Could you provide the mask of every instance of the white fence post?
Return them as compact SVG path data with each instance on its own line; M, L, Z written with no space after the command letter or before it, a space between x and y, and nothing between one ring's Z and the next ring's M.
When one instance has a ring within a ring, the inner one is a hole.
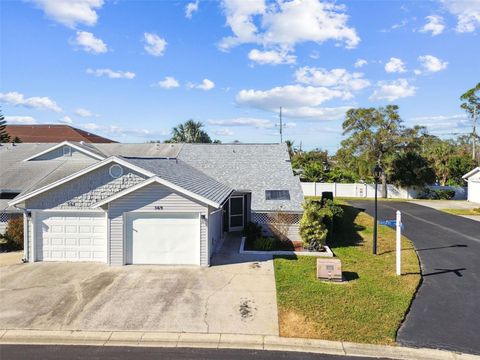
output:
M396 215L396 274L397 276L401 275L401 212L397 210Z

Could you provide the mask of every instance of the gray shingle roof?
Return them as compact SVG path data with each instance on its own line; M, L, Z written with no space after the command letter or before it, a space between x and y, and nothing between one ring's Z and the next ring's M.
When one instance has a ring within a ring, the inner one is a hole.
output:
M255 211L302 211L303 194L299 179L293 175L287 148L285 144L184 144L179 154L180 159L217 180L239 191L249 191L253 194L251 208ZM289 190L291 200L265 200L265 190Z
M174 159L159 159L131 158L123 157L123 159L134 165L138 166L157 175L161 178L194 193L219 204L223 203L234 189L219 182L180 160Z
M86 144L75 143L76 145L106 157L113 156L124 156L126 160L151 172L181 187L217 202L233 189L239 191L248 191L252 193L252 201L251 206L253 211L302 211L303 193L298 178L293 175L286 146L282 144L120 144L116 143L96 144ZM83 169L97 160L51 160L22 162L23 160L56 145L57 144L34 144L22 143L15 145L0 145L0 190L18 190L25 193L46 185ZM265 200L265 190L289 190L291 200ZM177 162L164 159L166 158L178 158Z

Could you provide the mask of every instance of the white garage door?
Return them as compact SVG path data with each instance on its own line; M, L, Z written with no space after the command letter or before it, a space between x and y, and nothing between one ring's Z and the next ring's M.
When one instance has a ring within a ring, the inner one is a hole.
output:
M179 264L186 265L191 264L200 265L200 222L198 213L137 213L133 212L126 215L126 264Z
M104 213L58 212L39 212L35 214L35 224L36 260L41 261L87 261L106 262L106 254L107 250L106 241L106 221Z

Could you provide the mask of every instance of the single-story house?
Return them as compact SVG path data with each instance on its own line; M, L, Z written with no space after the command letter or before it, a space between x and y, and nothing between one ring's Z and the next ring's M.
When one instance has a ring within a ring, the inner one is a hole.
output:
M258 222L268 233L272 223L281 218L290 239L299 241L298 226L302 210L303 195L299 179L293 175L286 144L130 144L110 143L96 144L66 141L58 144L21 143L0 146L1 175L0 180L0 220L22 214L24 221L25 260L30 261L96 261L114 265L137 264L182 264L208 266L213 252L222 244L225 232L240 231L249 221Z
M476 203L480 203L480 167L476 167L476 168L466 174L462 177L468 184L468 201L474 202Z

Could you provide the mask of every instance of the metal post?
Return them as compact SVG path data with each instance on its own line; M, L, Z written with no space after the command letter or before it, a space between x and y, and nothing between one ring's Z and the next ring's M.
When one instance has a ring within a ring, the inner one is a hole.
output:
M401 212L397 210L396 215L396 272L397 276L401 276Z
M373 254L376 255L377 253L377 192L378 182L376 178L375 181L375 191L374 210L374 219L373 238Z

